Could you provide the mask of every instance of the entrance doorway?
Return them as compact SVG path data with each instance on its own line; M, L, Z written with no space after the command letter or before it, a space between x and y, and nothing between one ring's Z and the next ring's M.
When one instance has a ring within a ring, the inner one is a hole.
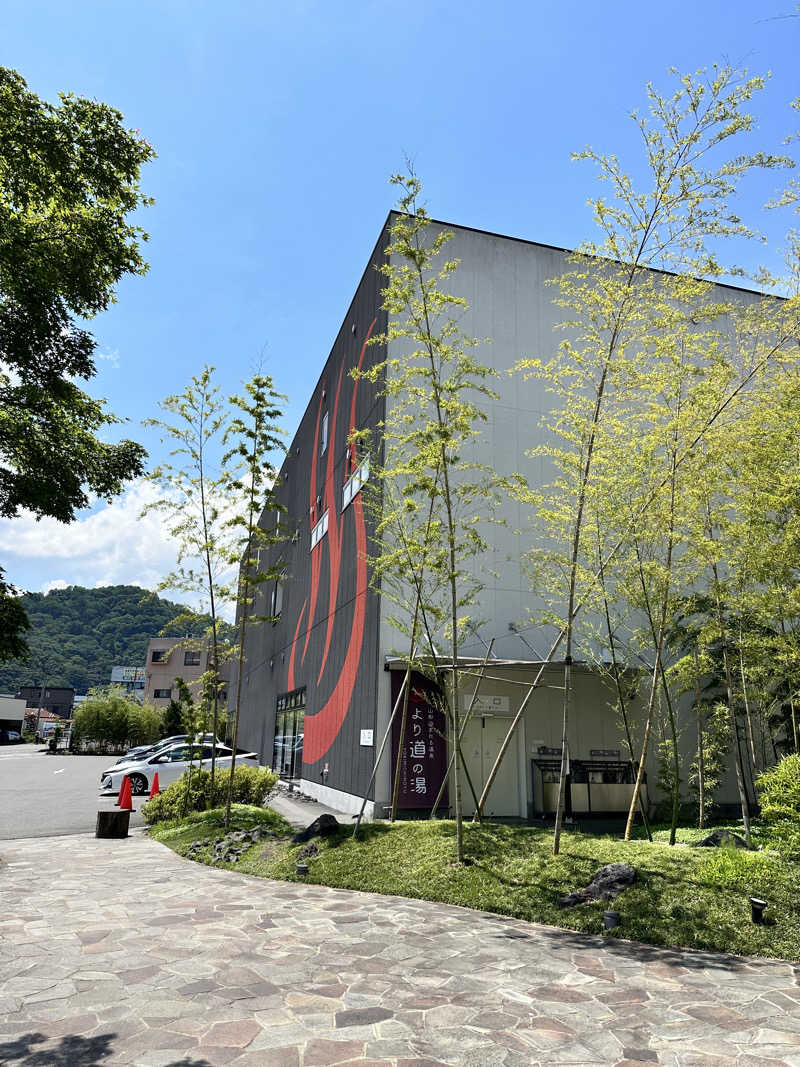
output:
M291 779L300 777L302 768L305 708L306 702L306 689L303 687L279 696L277 702L275 732L273 748L273 770L283 778Z
M511 723L511 718L492 716L474 716L467 725L462 740L462 750L472 783L479 799ZM512 742L485 804L483 814L487 816L520 817L519 775L517 742ZM466 780L461 787L465 814L473 814L476 805Z

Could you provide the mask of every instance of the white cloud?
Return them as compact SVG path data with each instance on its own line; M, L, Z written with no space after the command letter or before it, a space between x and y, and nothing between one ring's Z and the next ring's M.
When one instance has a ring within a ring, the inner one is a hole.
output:
M137 585L153 590L176 565L176 543L168 536L162 516L154 511L142 516L142 509L162 497L161 491L150 482L140 479L111 504L96 505L93 512L67 525L46 518L38 521L27 512L12 520L0 520L0 548L9 579L22 588L46 591L72 584L93 587L121 584ZM202 606L200 597L166 590L163 595L197 607Z
M99 360L109 362L113 367L118 368L120 364L120 355L118 349L110 349L107 351L96 349L94 353L94 357Z
M53 579L55 580L48 581L43 584L41 590L45 594L55 589L64 589L68 587L68 583L63 579Z

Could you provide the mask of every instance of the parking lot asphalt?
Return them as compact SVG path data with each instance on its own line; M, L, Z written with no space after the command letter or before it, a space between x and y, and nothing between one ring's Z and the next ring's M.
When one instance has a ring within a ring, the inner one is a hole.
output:
M263 880L187 862L138 830L125 841L98 840L88 835L0 843L0 1062L18 1067L80 1067L127 1063L144 1067L445 1067L529 1067L559 1064L641 1067L653 1063L686 1067L800 1067L800 967L789 962L737 958L715 953L676 951L559 930L498 916L429 902Z
M117 756L74 756L62 753L50 754L37 745L0 746L0 840L54 836L94 831L97 811L113 807L115 798L98 798L100 773L116 761ZM143 825L143 821L138 811L131 816L131 827ZM134 809L140 807L135 798Z

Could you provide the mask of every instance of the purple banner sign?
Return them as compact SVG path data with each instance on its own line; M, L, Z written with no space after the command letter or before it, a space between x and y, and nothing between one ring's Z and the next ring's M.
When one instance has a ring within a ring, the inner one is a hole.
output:
M447 755L445 717L435 702L431 683L423 676L412 674L405 735L400 744L402 704L393 724L392 749L392 789L399 752L400 764L400 778L398 804L399 809L431 809L445 776ZM392 708L396 701L405 676L403 671L391 671ZM437 810L447 813L448 794L446 788Z

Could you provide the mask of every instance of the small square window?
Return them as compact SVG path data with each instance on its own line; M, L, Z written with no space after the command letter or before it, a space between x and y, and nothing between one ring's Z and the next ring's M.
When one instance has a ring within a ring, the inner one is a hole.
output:
M200 666L200 658L201 654L199 650L187 650L184 654L184 666Z
M171 689L167 688L167 689L161 688L163 689L154 689L153 693L154 699L167 699L171 698Z
M168 650L163 649L159 650L152 650L151 657L151 662L155 663L162 662L166 662L167 658Z

